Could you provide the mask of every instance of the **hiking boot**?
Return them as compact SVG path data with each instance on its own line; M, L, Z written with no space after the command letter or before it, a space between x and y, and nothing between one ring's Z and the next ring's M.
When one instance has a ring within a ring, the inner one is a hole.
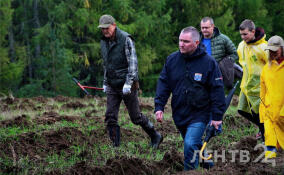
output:
M275 147L273 146L266 146L265 154L265 158L266 160L269 159L276 158L277 154L276 151L277 151Z

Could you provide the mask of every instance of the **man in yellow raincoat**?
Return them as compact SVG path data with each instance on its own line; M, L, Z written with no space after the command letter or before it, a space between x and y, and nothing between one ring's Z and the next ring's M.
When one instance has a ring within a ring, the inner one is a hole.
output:
M283 50L284 46L284 40L279 36L272 36L268 41L267 51L269 49L269 63L264 66L261 75L261 85L260 96L262 101L260 105L260 122L264 123L265 131L265 143L266 147L265 158L271 158L276 157L276 148L280 147L284 150L284 92L283 94L284 86L284 54Z
M241 91L239 96L238 113L252 122L258 126L260 131L262 140L264 141L264 127L263 123L260 123L259 116L259 108L260 100L259 96L260 90L260 76L262 68L268 60L268 52L265 50L267 46L267 42L265 39L266 36L263 29L258 27L256 29L254 22L250 20L246 19L241 24L239 27L241 37L243 41L239 45L237 50L239 58L239 62L243 69L243 75L240 87Z

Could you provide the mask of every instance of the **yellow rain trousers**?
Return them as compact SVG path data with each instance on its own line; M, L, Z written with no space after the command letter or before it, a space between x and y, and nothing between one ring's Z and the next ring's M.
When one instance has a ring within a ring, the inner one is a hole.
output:
M284 60L280 65L274 60L272 60L271 63L266 64L263 69L261 76L261 84L260 97L262 101L260 105L260 123L264 123L265 131L265 146L273 146L277 147L281 146L282 149L284 149Z
M241 91L239 96L239 100L238 109L244 111L248 113L251 113L251 108L255 113L259 114L259 106L260 100L259 96L260 90L260 76L262 68L266 63L268 60L268 53L265 49L267 45L267 41L265 39L265 34L261 39L253 43L249 43L249 44L243 41L239 44L237 52L239 57L239 62L243 69L243 75L240 87Z

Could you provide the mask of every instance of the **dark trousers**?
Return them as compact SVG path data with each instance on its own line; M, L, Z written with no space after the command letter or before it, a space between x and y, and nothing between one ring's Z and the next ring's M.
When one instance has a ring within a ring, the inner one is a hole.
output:
M262 141L264 141L265 140L264 135L264 124L262 123L260 123L259 114L256 114L253 110L252 113L248 113L244 111L238 110L238 113L244 117L248 120L255 124L256 125L257 125L262 135L261 138L262 136Z
M137 88L133 88L131 89L131 93L127 95L123 95L122 92L122 88L118 89L113 88L109 86L108 86L106 91L107 97L107 109L105 115L105 123L107 123L107 126L118 126L118 114L121 101L123 100L126 106L131 120L134 124L144 126L148 123L148 118L144 115L141 113L139 105L138 96L138 92Z

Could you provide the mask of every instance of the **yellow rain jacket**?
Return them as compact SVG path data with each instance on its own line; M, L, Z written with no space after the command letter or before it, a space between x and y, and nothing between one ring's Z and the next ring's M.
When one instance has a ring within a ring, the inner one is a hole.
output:
M251 113L251 108L255 113L259 114L259 105L260 101L259 97L260 89L260 76L262 68L266 63L268 60L268 53L265 49L267 45L267 41L265 39L265 34L261 39L253 43L249 43L249 44L244 41L243 41L239 44L237 52L238 52L239 60L240 65L243 67L243 75L240 87L241 91L239 96L239 100L238 109L244 111L248 113Z
M260 105L260 123L264 123L265 131L265 146L277 146L278 143L284 150L284 61L279 65L276 60L272 60L271 63L266 64L263 69L261 76L261 86L260 97L262 101Z

